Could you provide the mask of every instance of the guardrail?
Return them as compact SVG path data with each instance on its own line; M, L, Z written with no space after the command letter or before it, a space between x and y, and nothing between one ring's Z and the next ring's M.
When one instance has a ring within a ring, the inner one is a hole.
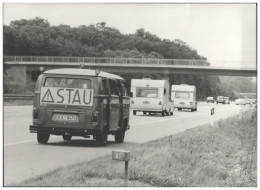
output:
M210 66L210 63L205 60L198 60L176 59L162 59L140 58L120 58L98 57L64 57L50 56L52 57L46 56L4 56L4 62L52 62L73 63L90 63L119 64L150 64L155 65L153 64L166 65L179 65L186 66L184 65L191 66Z
M34 95L24 95L10 94L4 94L4 100L32 100L34 97Z

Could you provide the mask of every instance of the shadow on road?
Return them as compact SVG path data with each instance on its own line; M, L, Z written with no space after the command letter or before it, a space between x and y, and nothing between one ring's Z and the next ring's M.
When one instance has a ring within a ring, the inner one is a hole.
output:
M162 118L162 115L158 114L144 114L140 115L134 115L138 117L138 116L149 117L157 117ZM166 115L163 117L170 117L172 116L168 116Z
M45 146L56 146L73 147L82 147L82 148L86 147L101 148L105 146L99 146L95 141L95 140L76 139L74 141L73 139L70 141L63 141L51 142L44 145ZM112 141L108 141L107 145L104 147L121 147L119 148L127 147L139 144L140 143L128 142L120 143L116 143Z

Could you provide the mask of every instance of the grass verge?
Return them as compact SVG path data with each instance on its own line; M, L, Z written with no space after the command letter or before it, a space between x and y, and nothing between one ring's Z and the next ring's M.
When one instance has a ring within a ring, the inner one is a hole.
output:
M151 186L162 187L230 187L256 187L257 183L257 127L256 123L257 119L256 109L252 109L237 116L220 121L213 126L207 125L191 129L181 133L143 144L135 148L130 149L131 153L131 159L129 165L129 181L128 186L135 187ZM114 161L111 160L111 154L89 162L81 163L52 171L44 175L31 179L25 181L17 186L114 186L124 186L123 177L123 171L124 167L122 162Z

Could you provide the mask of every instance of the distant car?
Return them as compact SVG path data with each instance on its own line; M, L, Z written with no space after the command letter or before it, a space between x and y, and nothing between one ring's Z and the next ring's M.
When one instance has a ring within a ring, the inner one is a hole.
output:
M226 104L230 104L230 102L229 97L224 97L224 103Z
M207 97L207 103L210 102L214 103L214 98L212 97Z
M257 102L257 100L255 99L251 99L251 102L254 104L258 103Z
M251 104L251 100L250 99L246 99L245 102L245 104Z
M224 104L225 103L224 96L218 96L216 102L217 104L220 103Z
M235 100L235 104L238 105L245 105L246 103L244 98L239 98Z

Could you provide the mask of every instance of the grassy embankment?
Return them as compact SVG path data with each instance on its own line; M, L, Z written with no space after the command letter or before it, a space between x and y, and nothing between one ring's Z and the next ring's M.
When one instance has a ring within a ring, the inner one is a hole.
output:
M129 181L128 186L161 186L212 187L251 186L255 187L257 183L257 127L256 123L257 117L256 110L251 109L245 113L219 122L213 126L203 126L188 130L182 133L143 144L135 148L131 149L131 159L129 165ZM92 161L71 166L53 171L41 176L26 181L17 185L22 186L124 186L123 175L124 163L117 161L111 161L111 155L109 155Z

